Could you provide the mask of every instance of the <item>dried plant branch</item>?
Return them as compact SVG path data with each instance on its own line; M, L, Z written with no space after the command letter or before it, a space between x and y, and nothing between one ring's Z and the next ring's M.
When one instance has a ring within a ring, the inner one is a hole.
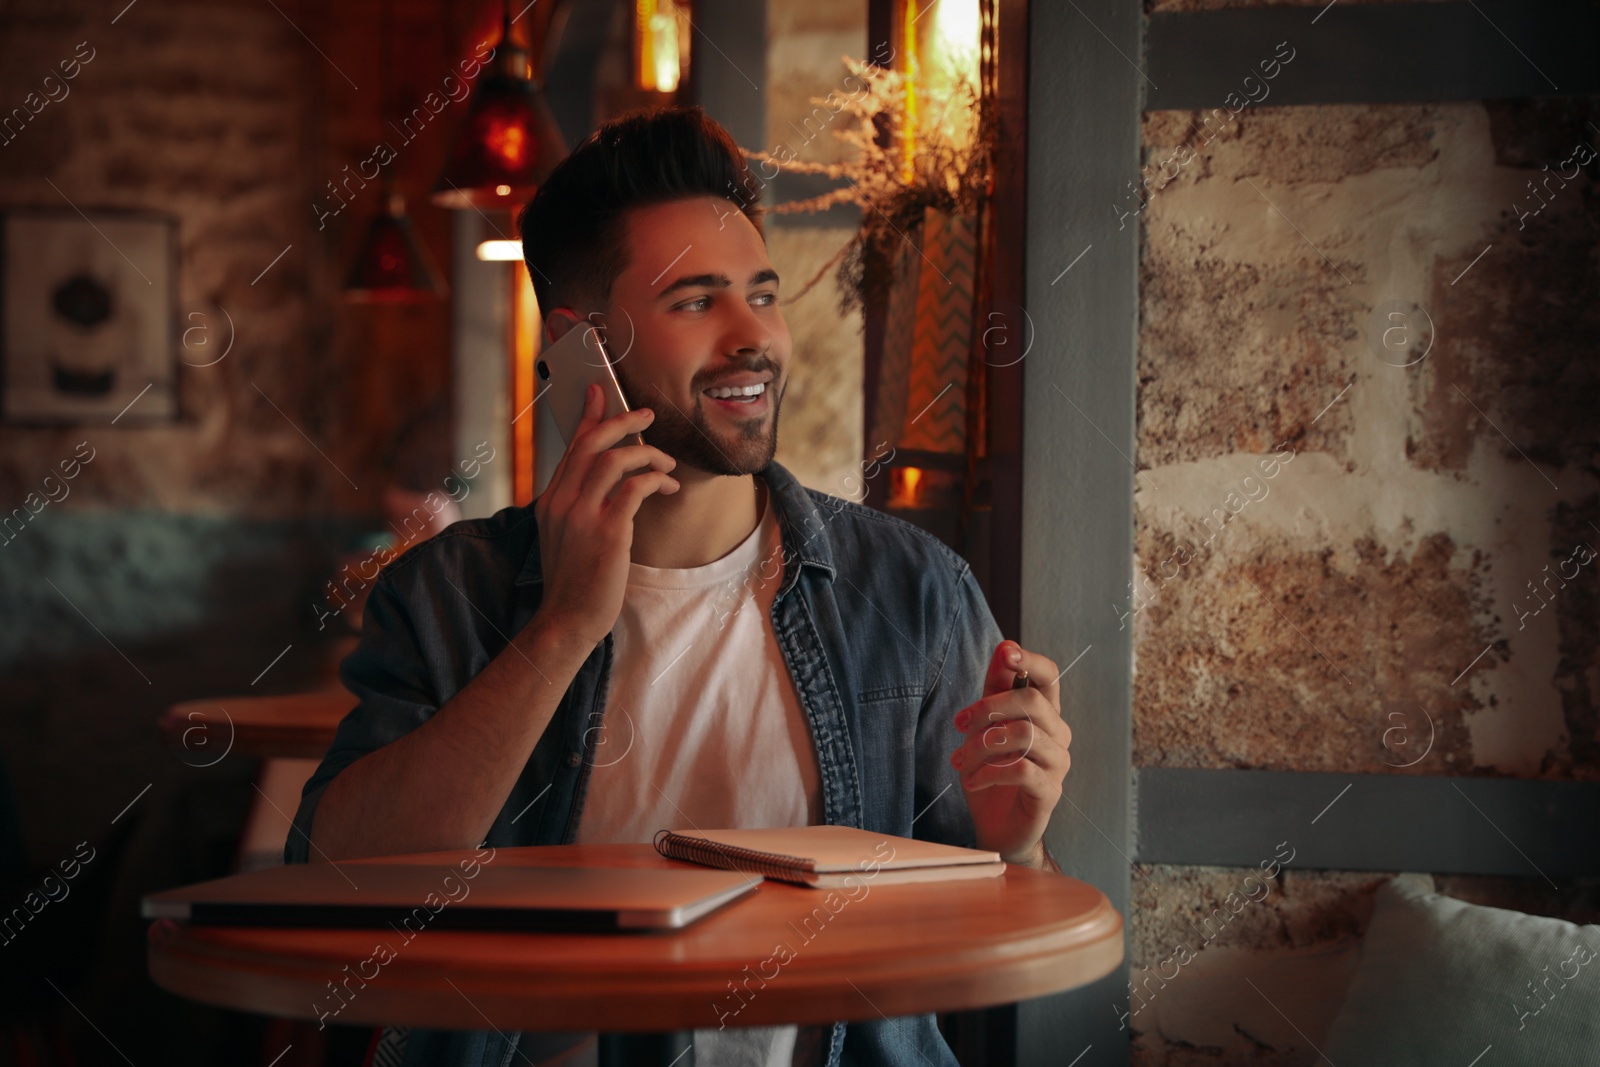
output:
M954 215L976 213L990 194L995 124L993 105L964 77L948 92L937 95L917 86L917 95L925 117L917 122L909 162L906 158L906 74L845 56L844 64L867 91L849 97L813 98L812 103L825 106L841 120L833 135L854 150L855 159L841 163L814 163L747 152L750 158L801 174L823 175L847 185L812 198L773 205L771 214L813 213L851 202L863 210L857 233L841 254L837 275L841 313L881 304L887 297L901 243L912 238L929 207Z

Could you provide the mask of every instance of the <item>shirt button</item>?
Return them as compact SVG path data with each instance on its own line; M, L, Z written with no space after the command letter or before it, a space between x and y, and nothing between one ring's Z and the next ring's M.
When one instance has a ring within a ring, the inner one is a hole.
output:
M570 753L567 759L568 766L575 768L581 765L582 759L580 752L575 751Z

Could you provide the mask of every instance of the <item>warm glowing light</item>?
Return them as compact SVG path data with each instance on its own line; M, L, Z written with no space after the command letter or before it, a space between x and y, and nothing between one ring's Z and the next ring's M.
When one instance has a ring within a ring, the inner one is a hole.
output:
M919 468L907 467L901 468L906 494L910 499L916 500L917 495L917 488L922 478L922 472Z
M652 18L651 23L655 45L653 49L655 64L655 86L658 92L672 92L676 90L679 79L677 32L676 19L658 14Z
M490 120L484 134L484 142L490 151L500 158L508 169L516 169L525 165L529 148L528 130L520 123L497 118Z
M963 80L977 87L981 77L982 0L907 0L903 21L906 86L906 119L908 128L903 147L903 170L905 181L910 182L918 133L929 130L929 123L939 122L944 139L967 144L976 133L976 116L969 110L944 107Z
M496 196L508 196L511 192L511 186L507 184L500 184L495 187Z
M978 74L976 56L981 34L979 0L937 0L932 16L932 26L925 50L929 67L943 68L942 73L949 75L965 74L975 81Z
M917 83L920 66L916 21L920 14L917 10L917 0L907 0L903 21L906 78L905 85L905 123L902 139L902 169L901 180L908 185L913 184L915 171L914 164L917 132L919 123Z
M902 507L916 507L919 502L919 487L923 480L924 472L918 467L892 467L891 471L890 504Z
M476 257L481 261L504 261L517 262L523 259L521 244L515 240L485 240L476 247Z
M687 7L676 0L635 0L635 32L637 63L635 74L636 84L639 88L664 93L676 92L688 58Z
M535 294L528 271L524 265L513 267L511 331L512 369L512 406L518 413L511 425L513 452L512 468L513 503L520 506L531 502L535 495L536 458L535 454L536 420L541 416L533 404L536 398L534 365L541 325Z

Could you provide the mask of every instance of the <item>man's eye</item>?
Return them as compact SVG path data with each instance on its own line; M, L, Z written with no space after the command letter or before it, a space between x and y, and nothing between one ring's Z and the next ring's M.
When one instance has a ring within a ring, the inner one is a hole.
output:
M691 310L702 311L709 309L710 297L701 297L678 306L678 310Z
M776 293L761 293L752 298L752 302L762 306L776 306L778 302L778 297Z

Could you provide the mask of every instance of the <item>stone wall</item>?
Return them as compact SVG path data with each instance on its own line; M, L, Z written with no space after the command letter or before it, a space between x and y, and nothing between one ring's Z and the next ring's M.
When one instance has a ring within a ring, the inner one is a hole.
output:
M850 212L834 211L825 216L768 215L766 225L770 258L782 276L781 293L794 347L776 457L806 485L841 496L849 496L862 459L863 347L859 314L841 316L832 269L805 295L798 295L851 238L855 226ZM809 4L768 3L767 141L742 147L783 155L782 146L807 163L832 163L847 158L831 127L813 118L814 99L839 91L847 72L840 57L863 58L866 50L866 6L856 0L828 0ZM794 194L781 175L762 194L767 206Z
M1600 390L1595 362L1599 162L1546 193L1542 212L1526 187L1596 136L1594 100L1252 108L1212 135L1191 112L1147 112L1141 135L1146 164L1159 164L1185 145L1195 154L1165 185L1155 180L1142 216L1136 583L1118 612L1135 630L1134 751L1137 766L1598 779L1595 708L1600 692L1600 563L1571 563L1576 545L1600 546L1600 483L1594 414ZM1291 864L1173 981L1131 1017L1136 1064L1314 1063L1316 1043L1338 1008L1382 873L1297 871ZM1236 887L1243 870L1137 866L1134 873L1131 971L1136 982ZM1588 922L1598 913L1593 886L1516 879L1439 878L1444 891L1472 900ZM1241 980L1271 981L1299 1033Z

